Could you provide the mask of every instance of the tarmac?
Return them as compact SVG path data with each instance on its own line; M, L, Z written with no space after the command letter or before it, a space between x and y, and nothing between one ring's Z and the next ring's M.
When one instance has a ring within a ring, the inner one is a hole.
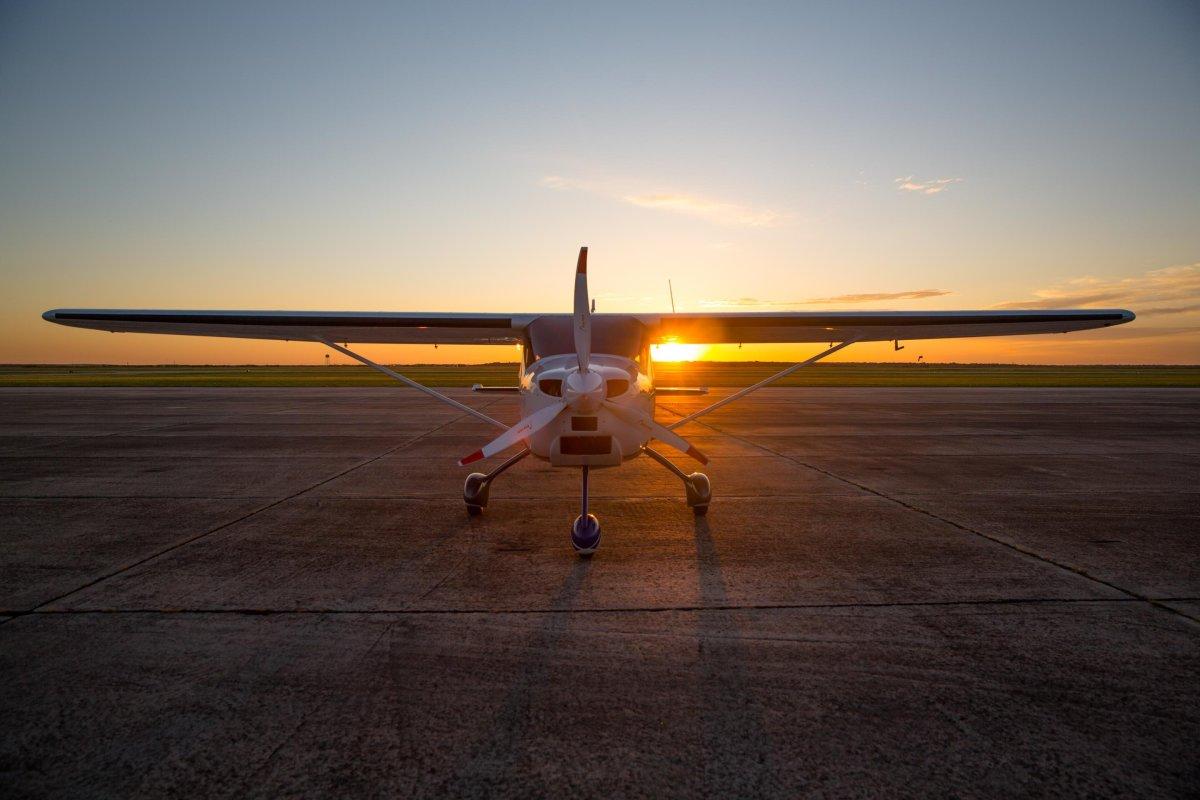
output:
M578 512L579 474L526 459L495 482L483 517L467 517L457 459L494 435L486 425L405 388L389 389L12 389L0 391L0 792L5 797L539 797L1196 796L1200 775L1200 391L1119 389L766 389L679 430L709 455L714 498L706 518L689 512L678 480L645 457L592 475L592 507L605 531L596 556L582 560L569 547L568 525ZM517 416L513 397L449 393L508 422ZM666 422L722 396L663 399L658 417Z

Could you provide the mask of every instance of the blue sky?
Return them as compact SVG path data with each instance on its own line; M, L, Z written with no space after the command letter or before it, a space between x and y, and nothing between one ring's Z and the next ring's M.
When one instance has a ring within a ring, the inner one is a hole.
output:
M54 305L431 310L565 310L575 248L590 244L600 310L665 308L668 277L683 308L970 308L1106 297L1101 304L1134 308L1140 320L1118 337L942 344L925 352L965 360L1200 361L1200 7L1190 3L513 4L77 3L0 4L0 268L5 284L0 360L317 360L313 353L266 344L98 335L50 328L36 316ZM427 360L434 354L400 349L390 358Z

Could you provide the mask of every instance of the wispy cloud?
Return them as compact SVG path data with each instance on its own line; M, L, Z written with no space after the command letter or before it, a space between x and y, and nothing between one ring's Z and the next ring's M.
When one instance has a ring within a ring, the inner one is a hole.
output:
M898 300L916 300L949 295L951 291L934 289L924 289L901 292L847 294L823 298L816 298L800 301L803 304L870 303Z
M638 207L698 217L720 225L761 228L778 226L786 221L788 214L779 210L724 201L685 192L634 186L632 182L609 180L583 180L557 175L546 175L540 181L541 186L556 190L575 190L604 197Z
M1170 315L1200 312L1200 303L1186 306L1164 307L1146 309L1141 312L1142 316L1151 315Z
M1011 301L1000 304L996 308L1018 308L1045 309L1078 307L1117 306L1126 307L1141 315L1170 315L1200 312L1200 262L1149 271L1137 276L1113 279L1098 279L1094 277L1082 277L1035 291L1031 299Z
M1140 326L1133 324L1114 328L1110 327L1082 331L1072 334L1071 339L1076 341L1089 339L1099 342L1103 342L1115 340L1129 340L1160 339L1164 337L1196 337L1200 332L1200 326L1176 326L1172 327ZM1026 346L1036 347L1037 343L1048 343L1046 339L1038 337L1024 342Z
M1090 307L1115 303L1127 297L1127 293L1119 292L1106 292L1080 293L1060 292L1056 290L1038 290L1035 294L1037 299L1013 301L998 304L995 308L1006 309L1058 309L1074 307Z
M587 191L590 189L585 189L583 183L557 175L545 175L538 183L545 188L558 189L579 189Z
M732 299L703 299L698 302L699 306L706 309L771 307L795 305L795 302L773 302L750 297Z
M894 182L898 190L926 195L933 195L941 193L954 184L963 182L964 178L958 177L933 179L929 180L917 180L913 174L908 176L895 178Z
M786 301L770 301L747 297L730 300L705 300L700 302L701 307L714 308L787 307L801 305L827 305L873 303L900 300L917 300L948 295L951 291L934 289L924 289L898 292L848 294L828 297Z

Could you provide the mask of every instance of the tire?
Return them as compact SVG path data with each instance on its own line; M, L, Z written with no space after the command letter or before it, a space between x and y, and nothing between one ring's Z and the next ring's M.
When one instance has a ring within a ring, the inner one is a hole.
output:
M601 528L597 518L589 513L587 517L577 516L571 527L571 542L573 547L581 557L590 557L599 546L601 537Z
M465 479L463 496L468 509L468 513L472 516L477 516L487 504L490 486L487 480L487 476L481 473L472 473Z
M705 474L697 472L689 475L687 489L687 504L694 509L704 508L704 512L697 510L697 514L702 515L706 512L712 496L710 481Z

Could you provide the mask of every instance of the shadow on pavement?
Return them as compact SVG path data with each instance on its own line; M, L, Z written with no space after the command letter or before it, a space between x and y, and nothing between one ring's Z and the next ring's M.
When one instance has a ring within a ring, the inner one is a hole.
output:
M751 692L745 669L748 658L738 630L736 612L708 610L729 605L720 559L706 517L696 517L695 526L700 602L705 608L697 613L702 718L700 722L704 763L705 794L716 797L761 796L773 790L768 759L771 748L762 718L762 708Z
M522 761L532 757L526 754L526 743L535 731L531 710L538 693L543 692L552 680L553 663L570 622L570 615L565 613L547 613L528 642L525 660L517 670L518 677L512 685L495 718L483 728L489 736L478 744L455 772L444 793L449 797L490 796L516 785L524 785L523 793L531 796L546 795L548 789L528 785L529 770L521 770ZM551 603L552 612L568 611L573 607L591 567L591 560L579 558Z

